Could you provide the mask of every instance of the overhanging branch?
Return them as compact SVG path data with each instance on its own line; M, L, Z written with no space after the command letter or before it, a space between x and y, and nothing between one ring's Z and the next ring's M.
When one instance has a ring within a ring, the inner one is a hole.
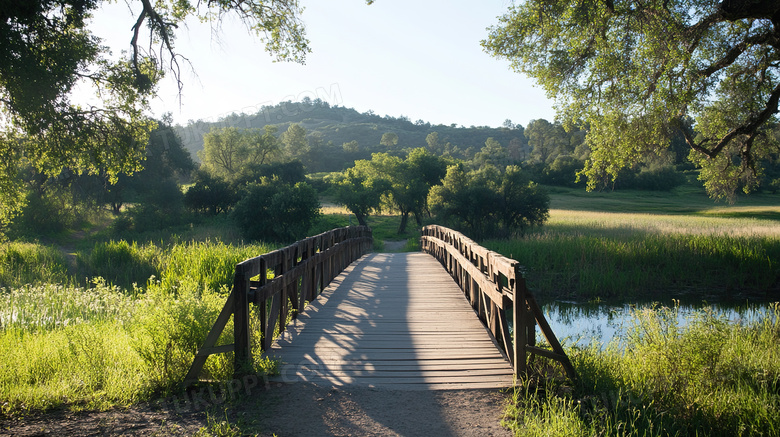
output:
M772 115L778 112L778 104L780 101L780 82L771 93L763 110L755 116L752 120L741 125L731 130L723 137L710 149L704 146L712 140L707 139L697 144L689 131L682 129L687 144L693 149L711 158L715 158L732 140L741 135L746 135L750 138L754 137L760 127L769 120Z

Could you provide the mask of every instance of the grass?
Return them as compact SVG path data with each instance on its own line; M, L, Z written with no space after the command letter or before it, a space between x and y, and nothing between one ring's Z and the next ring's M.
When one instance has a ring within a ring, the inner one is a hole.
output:
M0 289L0 397L3 416L66 406L74 410L125 405L169 393L182 379L223 305L232 280L235 263L272 250L276 247L264 244L236 244L213 241L182 242L170 237L166 243L114 241L96 242L92 251L80 250L77 255L78 275L92 278L86 285L79 276L68 276L64 262L57 249L35 244L6 243L2 248L5 261L0 272L10 285ZM231 378L232 374L231 354L209 357L204 372L215 379ZM29 268L37 263L48 268L40 273L38 282L31 280L37 273ZM258 358L258 372L273 365ZM221 344L232 342L229 326ZM56 260L48 265L38 260Z
M504 422L516 435L531 436L691 436L696 435L731 436L780 435L780 306L774 304L766 318L746 324L731 323L708 307L681 318L676 307L635 310L631 325L618 346L617 340L604 347L597 344L584 348L574 348L569 354L580 378L572 385L559 379L541 379L534 377L524 380L513 392Z
M235 239L226 243L211 236L229 236L232 232L226 223L215 220L185 230L186 241L178 234L149 233L138 236L140 242L121 240L105 240L105 234L93 234L91 243L81 242L75 256L75 273L68 274L67 263L58 248L35 243L6 243L0 246L0 275L5 283L0 292L0 390L0 416L10 416L62 407L76 410L122 406L174 393L221 309L232 281L235 265L244 259L274 250L276 246L260 243L247 244ZM205 378L219 381L232 378L232 353L209 356L203 371ZM258 341L253 346L257 373L273 373L279 363L261 356ZM231 321L217 344L232 344L232 325ZM340 218L334 215L325 217L327 229L338 226ZM252 311L249 322L259 326L259 311ZM224 424L216 421L209 432L219 431Z
M550 219L543 227L534 229L521 238L482 242L489 248L519 261L525 268L529 285L544 299L563 298L578 300L655 299L674 297L701 299L744 298L748 296L767 297L777 294L780 288L780 227L776 221L752 217L733 218L730 209L703 210L697 215L624 212L620 213L555 209L551 210ZM771 207L752 207L751 211L760 216ZM748 208L741 207L745 214Z
M0 287L19 286L28 284L55 283L67 282L68 278L67 271L67 263L65 257L56 247L43 245L39 243L9 242L0 245Z
M708 197L701 186L684 185L669 192L661 192L634 190L602 191L598 192L586 192L580 188L547 187L551 198L551 209L558 209L582 211L619 213L623 212L644 213L656 213L682 215L691 215L732 212L739 211L769 211L780 212L777 195L758 193L739 196L735 205L730 205L726 202L713 200ZM755 217L754 213L749 216Z

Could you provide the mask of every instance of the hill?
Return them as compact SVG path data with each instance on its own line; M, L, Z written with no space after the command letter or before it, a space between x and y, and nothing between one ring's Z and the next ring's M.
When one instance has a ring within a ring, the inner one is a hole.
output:
M307 167L308 172L337 171L350 166L356 159L367 159L375 152L401 153L403 149L427 146L437 152L463 158L470 158L483 147L487 139L491 137L521 157L529 150L522 125L514 125L496 128L484 126L433 125L422 120L412 122L406 117L379 116L370 111L362 113L353 109L329 104L320 100L305 99L300 102L282 102L273 106L264 106L255 114L232 114L215 121L197 121L175 128L187 149L197 161L197 152L203 149L203 135L213 128L231 127L244 128L262 128L268 125L276 125L280 134L288 129L290 124L297 123L306 129L312 151ZM393 145L381 144L384 133L397 134L397 143ZM436 141L429 141L428 136L435 132Z

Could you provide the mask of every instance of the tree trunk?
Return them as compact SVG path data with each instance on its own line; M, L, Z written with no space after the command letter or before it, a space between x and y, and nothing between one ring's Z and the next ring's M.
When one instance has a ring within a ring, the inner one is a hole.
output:
M358 214L356 213L355 215L358 221L359 225L364 226L368 226L366 220L366 215L364 214Z
M409 212L402 212L400 225L398 230L398 234L403 234L406 230L407 225L409 216Z

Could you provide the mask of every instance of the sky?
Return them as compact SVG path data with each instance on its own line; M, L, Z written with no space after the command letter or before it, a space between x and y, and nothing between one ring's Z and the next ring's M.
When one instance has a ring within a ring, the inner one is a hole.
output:
M302 18L312 50L304 65L287 62L274 62L262 43L237 20L226 20L216 33L210 24L191 21L177 31L176 50L191 61L192 68L184 67L181 103L172 74L165 78L152 105L155 117L170 111L175 122L184 125L190 120L214 121L231 113L256 113L260 107L289 100L298 101L305 97L319 98L333 105L355 108L361 112L372 110L378 115L405 116L414 121L420 119L435 124L498 127L507 119L525 126L533 119L543 118L552 121L555 116L551 100L525 76L510 70L508 61L493 58L482 50L479 42L487 36L487 28L498 23L497 17L505 13L512 2L505 0L459 1L379 0L369 6L362 0L300 0L305 9ZM91 28L116 53L128 49L134 17L125 2L103 6L95 15Z

